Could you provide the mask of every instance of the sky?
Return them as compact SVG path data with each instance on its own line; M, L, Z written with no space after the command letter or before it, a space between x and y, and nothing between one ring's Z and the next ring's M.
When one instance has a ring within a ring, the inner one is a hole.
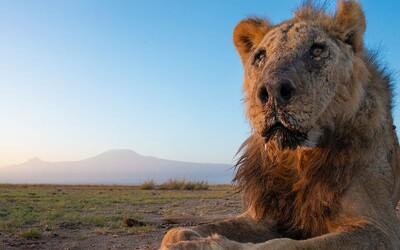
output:
M244 116L241 93L243 72L239 58L232 43L232 30L241 19L251 16L268 17L274 24L290 18L299 1L287 0L217 0L145 0L128 0L107 1L99 0L34 0L0 0L0 166L24 162L35 156L47 161L79 160L94 156L110 149L132 149L138 153L168 159L197 162L233 163L237 149L249 134L249 126ZM400 1L372 1L360 0L367 17L366 45L370 48L379 49L380 60L392 73L396 92L400 94L400 52L398 45L400 26ZM397 96L394 109L395 123L400 128L400 102ZM333 11L337 5L332 1L328 9Z

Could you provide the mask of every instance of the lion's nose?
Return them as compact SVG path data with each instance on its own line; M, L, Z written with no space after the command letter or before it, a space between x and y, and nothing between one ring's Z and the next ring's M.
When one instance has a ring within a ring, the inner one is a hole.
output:
M270 97L271 97L281 103L284 104L288 103L293 96L294 92L294 86L291 80L284 79L277 82L271 83L266 84L261 86L258 93L258 97L263 104L267 103Z
M280 101L285 104L285 103L289 102L292 97L293 97L294 89L293 83L289 80L285 79L280 81L274 86L275 88L275 92L277 99L278 97Z

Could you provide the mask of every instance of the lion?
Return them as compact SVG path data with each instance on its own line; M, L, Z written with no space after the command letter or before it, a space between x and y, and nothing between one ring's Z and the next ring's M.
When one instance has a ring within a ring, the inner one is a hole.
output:
M329 14L324 9L307 2L296 10L292 19L274 25L264 19L250 18L241 21L234 29L233 40L244 67L244 83L243 88L246 113L252 128L250 136L241 147L234 180L242 192L246 206L244 213L231 219L190 228L174 228L166 234L161 245L161 249L400 249L400 223L395 212L400 193L400 150L391 111L392 101L390 78L377 64L374 54L363 48L363 34L366 28L365 16L358 1L338 1L336 14Z

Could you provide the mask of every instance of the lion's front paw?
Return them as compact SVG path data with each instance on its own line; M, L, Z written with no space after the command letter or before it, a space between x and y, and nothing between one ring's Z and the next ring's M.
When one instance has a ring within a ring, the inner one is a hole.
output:
M164 248L161 249L178 250L216 250L233 249L237 250L244 249L253 244L243 244L238 242L232 241L224 237L222 237L218 235L213 235L212 237L204 238L198 240L190 241L182 241L174 244L168 245Z
M161 244L161 249L167 249L169 248L164 248L168 245L170 245L178 242L195 240L200 239L203 237L197 232L193 230L185 228L172 228L174 229L169 230L165 236L164 237Z
M168 245L165 247L161 249L164 250L206 250L219 249L223 249L221 248L216 248L212 247L211 242L208 242L204 240L198 240L194 241L182 241L174 244Z

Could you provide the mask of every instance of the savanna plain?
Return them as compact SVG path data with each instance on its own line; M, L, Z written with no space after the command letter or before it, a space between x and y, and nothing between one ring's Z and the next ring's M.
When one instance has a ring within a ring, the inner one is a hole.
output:
M210 222L216 220L225 218L241 212L243 208L241 197L233 185L211 185L201 182L192 185L170 186L156 185L150 181L139 186L131 186L81 185L77 186L63 185L16 185L0 184L0 249L158 249L162 239L167 230L176 226L187 226Z

